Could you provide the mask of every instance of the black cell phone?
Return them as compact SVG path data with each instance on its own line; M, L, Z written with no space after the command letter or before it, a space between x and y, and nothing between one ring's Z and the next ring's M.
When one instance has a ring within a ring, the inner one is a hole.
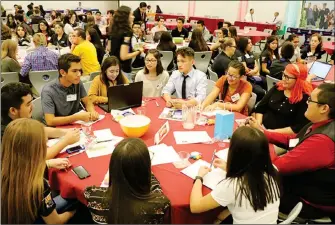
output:
M66 149L66 151L68 154L72 154L73 153L78 152L85 149L85 146L83 145L79 145L77 146L76 146Z
M84 179L90 176L90 175L86 169L82 166L79 166L72 169L72 170L80 179Z

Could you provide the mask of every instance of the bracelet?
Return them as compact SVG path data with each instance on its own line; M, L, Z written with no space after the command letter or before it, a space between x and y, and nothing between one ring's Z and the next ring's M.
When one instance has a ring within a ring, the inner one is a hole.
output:
M195 181L199 179L201 182L202 184L203 182L203 178L200 176L196 176L193 183L197 182Z

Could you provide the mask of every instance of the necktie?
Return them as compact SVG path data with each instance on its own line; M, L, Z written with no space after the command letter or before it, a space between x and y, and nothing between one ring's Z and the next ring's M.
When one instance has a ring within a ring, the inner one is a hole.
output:
M186 99L186 78L190 77L188 75L183 77L184 79L182 85L182 99Z
M251 14L251 19L253 23L253 16Z
M141 13L141 17L143 21L144 19L144 13Z
M276 16L273 21L274 23L276 19Z

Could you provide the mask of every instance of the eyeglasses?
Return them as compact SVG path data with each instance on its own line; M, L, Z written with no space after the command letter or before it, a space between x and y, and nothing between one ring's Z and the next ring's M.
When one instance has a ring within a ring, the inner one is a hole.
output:
M282 78L283 78L288 81L291 79L297 80L296 79L298 78L288 76L288 75L283 72L282 74Z
M328 103L323 103L316 101L311 100L311 98L310 96L307 100L307 104L312 103L310 102L323 105L325 105Z
M156 60L155 60L151 59L153 60L145 59L145 62L148 63L154 63L158 61Z
M230 79L235 80L241 77L239 76L235 76L228 73L226 74Z

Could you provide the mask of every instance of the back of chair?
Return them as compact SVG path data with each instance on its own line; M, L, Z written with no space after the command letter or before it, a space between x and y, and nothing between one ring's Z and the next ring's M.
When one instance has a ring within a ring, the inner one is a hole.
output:
M83 83L84 87L86 91L87 94L89 90L92 83L92 81L87 82Z
M35 34L36 33L37 33L39 29L39 24L32 24L32 28Z
M218 76L216 72L212 71L211 67L209 65L208 69L209 75L209 79L214 81L215 83L218 79Z
M162 65L165 71L166 70L167 70L168 67L171 62L172 62L173 58L173 52L171 51L159 51L161 54L161 59Z
M251 98L249 100L247 104L248 108L249 116L251 113L251 112L255 105L256 104L257 94L256 94L252 92L251 94Z
M268 92L278 81L281 81L268 75L266 75L267 87Z
M214 81L210 80L207 79L207 83L206 96L208 96L212 91L216 83Z
M42 91L42 90L45 84L46 84L52 81L53 80L58 79L59 75L59 74L58 70L49 70L47 71L30 71L29 74L29 78L33 86L37 91L40 96Z
M211 59L212 53L211 51L207 51L203 52L195 52L195 58L194 56L195 62L195 67L199 70L205 73L207 73L207 69L209 65Z
M1 88L5 85L9 83L15 82L19 82L19 76L18 72L1 72Z
M322 40L323 44L325 42L334 42L335 41L335 37L331 36L322 36Z
M252 30L256 31L257 29L257 27L246 26L245 25L244 30Z
M280 223L281 224L291 224L297 217L300 213L302 209L303 204L300 201L291 211L288 216L287 219Z
M173 19L169 18L171 19L166 19L166 22L171 22L169 23L177 22L176 19Z
M263 33L264 32L267 33L271 35L273 31L272 29L264 29Z
M42 111L41 97L39 97L37 98L32 101L33 109L32 114L32 118L39 121L43 123L44 118L43 109Z
M92 81L95 77L100 75L101 72L99 71L94 72L90 73L90 79L88 80Z

